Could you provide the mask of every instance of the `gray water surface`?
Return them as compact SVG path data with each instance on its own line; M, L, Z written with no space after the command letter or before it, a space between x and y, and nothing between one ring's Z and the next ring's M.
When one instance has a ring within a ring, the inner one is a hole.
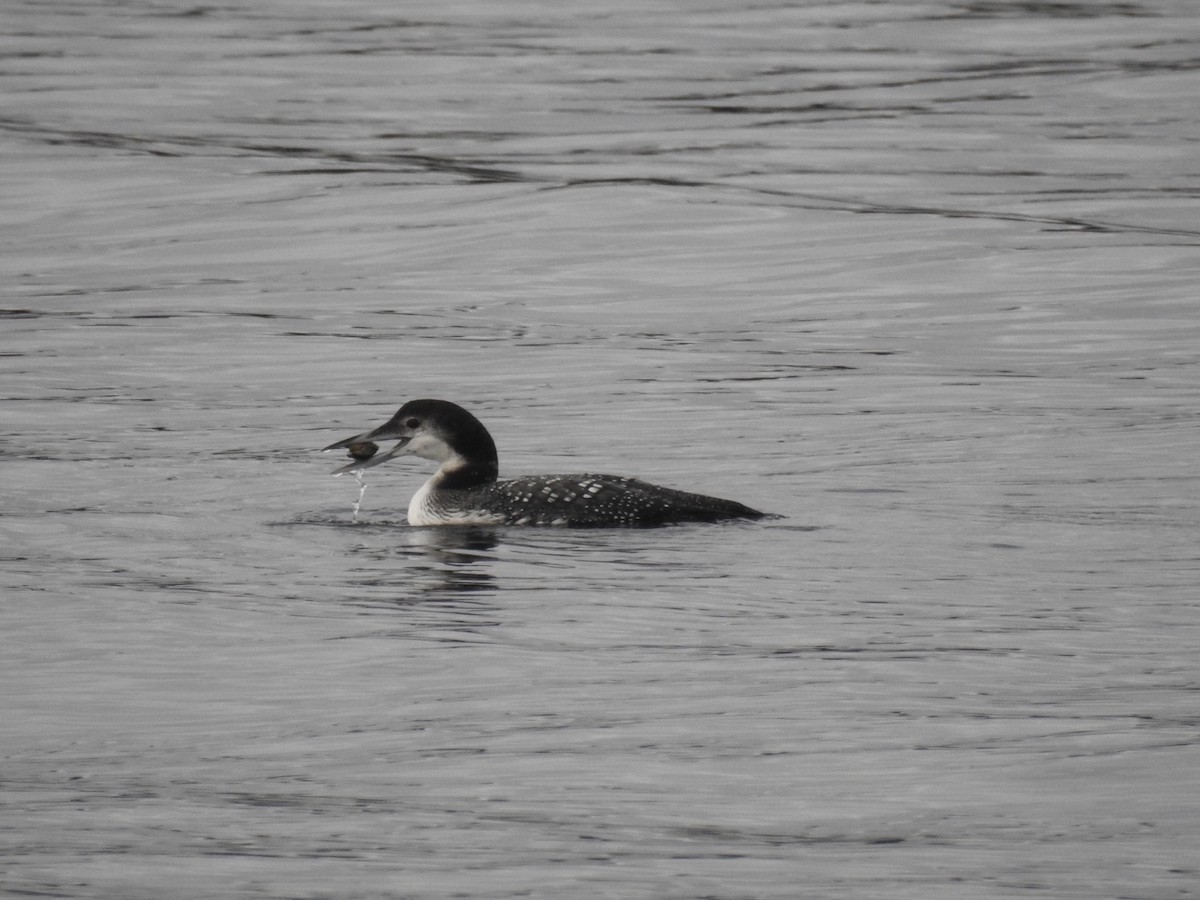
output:
M0 678L0 894L73 898L986 898L1200 897L1199 511L1198 121L1200 14L1191 2L619 3L118 2L17 0L0 19L0 195L4 198L0 351ZM728 497L781 515L767 522L635 531L408 528L403 509L431 466L406 459L369 471L358 523L350 515L359 489L319 447L385 420L405 399L452 399L477 412L498 439L503 473L607 471Z

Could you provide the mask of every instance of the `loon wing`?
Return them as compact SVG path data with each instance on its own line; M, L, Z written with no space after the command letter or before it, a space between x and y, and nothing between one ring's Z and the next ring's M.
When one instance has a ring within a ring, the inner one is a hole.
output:
M509 524L550 524L582 527L651 526L690 522L713 522L735 518L759 519L765 514L737 502L655 485L635 478L590 473L523 477L493 483L482 489L488 496L482 499L489 505L497 504L503 507Z

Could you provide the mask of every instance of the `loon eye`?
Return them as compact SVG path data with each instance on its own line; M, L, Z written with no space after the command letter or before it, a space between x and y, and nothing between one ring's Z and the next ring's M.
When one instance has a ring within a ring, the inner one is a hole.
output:
M416 418L408 418L404 423L407 428L412 429L416 429L420 424L420 420Z

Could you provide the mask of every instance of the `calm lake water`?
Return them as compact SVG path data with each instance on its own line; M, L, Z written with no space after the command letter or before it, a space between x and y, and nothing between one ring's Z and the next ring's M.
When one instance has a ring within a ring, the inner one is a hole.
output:
M490 2L11 0L0 20L2 267L0 588L0 893L61 898L626 898L736 900L803 898L1175 898L1200 896L1200 469L1199 10L1193 0L905 2ZM782 515L770 522L633 531L409 528L402 510L432 466L409 458L370 471L357 524L358 488L319 447L385 420L404 400L428 395L463 403L493 429L504 473L607 471L729 497Z

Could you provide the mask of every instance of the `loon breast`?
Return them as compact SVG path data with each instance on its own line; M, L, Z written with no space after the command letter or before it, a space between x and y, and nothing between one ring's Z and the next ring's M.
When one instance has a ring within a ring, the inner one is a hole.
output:
M411 525L547 525L589 527L629 527L761 518L766 514L737 502L660 486L634 478L602 474L536 475L499 480L497 451L490 434L472 414L458 405L442 400L409 400L384 426L338 442L324 449L350 448L355 460L334 474L370 468L398 455L417 455L440 463L438 470L409 501L408 518ZM369 442L397 439L398 443L384 454L364 454L360 449Z

